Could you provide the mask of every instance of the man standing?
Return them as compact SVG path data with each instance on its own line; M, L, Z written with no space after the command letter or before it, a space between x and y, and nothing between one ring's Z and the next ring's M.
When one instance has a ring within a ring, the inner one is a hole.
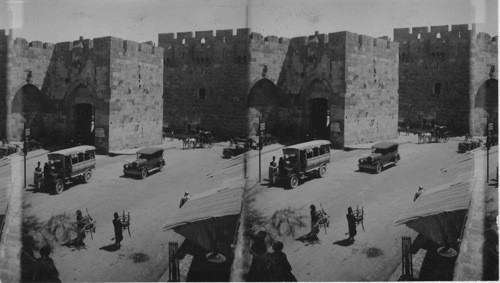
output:
M269 183L273 183L273 176L277 166L275 159L276 159L275 156L273 156L269 166L268 179Z
M283 157L280 157L278 164L278 169L280 174L283 174L285 171L285 167L286 163Z
M40 249L41 258L38 260L36 269L33 278L33 282L61 282L58 277L59 273L54 263L53 259L49 257L50 253L50 247L45 246Z
M79 245L83 245L83 240L84 240L86 236L85 231L85 224L86 224L82 215L82 212L79 210L76 211L77 217L76 215L77 223L77 244Z
M46 180L46 181L51 179L51 173L50 175L51 168L47 161L44 165L43 171L44 177Z
M351 207L348 207L348 213L346 216L348 224L349 232L349 236L348 240L352 242L354 242L354 237L357 233L356 228L356 220Z
M41 176L42 173L41 162L38 162L38 164L36 168L35 167L34 178L34 185L35 189L39 189L38 186L38 181Z
M310 235L315 238L317 238L317 234L319 233L319 224L318 226L319 217L318 213L316 210L315 204L314 206L313 203L310 207L311 225L311 230Z
M115 235L115 244L116 246L120 246L121 241L123 240L123 236L122 231L123 233L123 227L121 222L119 218L119 216L117 212L115 212L114 215L113 223Z

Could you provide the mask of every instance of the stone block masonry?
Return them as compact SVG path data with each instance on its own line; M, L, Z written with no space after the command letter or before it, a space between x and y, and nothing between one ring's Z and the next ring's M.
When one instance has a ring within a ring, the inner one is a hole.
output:
M163 73L163 50L145 43L141 44L112 37L104 37L91 40L81 38L73 42L65 42L53 44L35 41L30 43L20 38L13 39L4 36L0 44L1 50L7 53L6 83L0 82L0 87L6 85L6 91L1 93L6 110L0 124L5 126L3 131L8 140L21 140L23 121L31 128L32 138L51 143L64 143L72 139L95 145L101 152L161 143ZM90 110L83 111L81 105L90 105ZM86 139L82 139L81 135L86 135ZM82 131L82 120L85 130Z
M487 80L493 79L496 85L496 73L490 74L491 66L497 66L497 37L492 38L488 35L483 33L476 33L474 24L470 29L468 25L452 25L451 29L447 26L417 27L411 29L407 28L399 28L394 30L394 40L400 43L399 56L399 77L400 95L399 108L400 116L415 126L422 126L424 119L429 124L433 121L441 125L447 125L453 129L465 131L475 134L482 134L487 116L494 121L498 111L493 109L483 111L483 106L475 105L476 96L483 85ZM494 90L489 89L490 96L493 96Z

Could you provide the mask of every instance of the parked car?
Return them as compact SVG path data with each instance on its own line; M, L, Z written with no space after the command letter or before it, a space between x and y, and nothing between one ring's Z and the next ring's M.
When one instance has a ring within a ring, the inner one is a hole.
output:
M372 146L372 152L369 156L358 159L358 166L360 171L365 170L363 169L375 170L376 173L380 173L383 169L385 167L390 164L397 165L397 164L401 158L398 151L399 144L394 142L381 142Z
M6 144L2 146L0 146L0 158L11 155L11 154L16 153L21 151L21 147L18 145L10 144Z
M137 156L135 161L128 163L123 166L124 170L123 171L125 176L138 176L142 179L146 178L152 171L161 171L165 165L165 161L163 155L164 149L155 147L147 147L136 152Z
M241 146L237 143L233 143L235 144L231 147L225 148L224 147L222 157L225 158L231 158L235 156L239 155L250 150L252 148L245 146Z
M289 146L283 149L283 157L285 161L285 165L284 168L276 168L269 183L272 185L283 182L291 188L296 188L299 184L299 180L314 174L315 174L322 178L326 173L327 169L327 165L330 161L330 141L324 140L316 140ZM272 166L269 170L273 170Z
M69 148L47 154L50 166L50 176L41 176L38 180L38 188L44 190L53 190L59 195L64 189L67 183L76 181L77 180L81 180L86 183L90 182L92 178L92 172L95 168L95 153L96 147L86 145L84 146L80 146Z
M466 152L482 146L483 141L480 139L466 139L468 140L459 143L458 146L458 152L460 153L464 153Z

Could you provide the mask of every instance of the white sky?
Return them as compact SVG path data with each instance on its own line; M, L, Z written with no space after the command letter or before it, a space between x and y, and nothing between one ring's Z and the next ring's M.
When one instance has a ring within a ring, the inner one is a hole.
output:
M77 40L81 35L85 38L94 38L110 35L139 42L150 41L157 42L158 33L240 28L247 27L266 36L273 35L280 37L306 36L315 32L328 33L346 30L376 37L387 35L393 38L393 28L459 24L476 22L485 24L476 28L494 35L498 35L498 0L300 0L129 0L0 0L0 29L15 28L14 37L23 37L30 41L57 42Z

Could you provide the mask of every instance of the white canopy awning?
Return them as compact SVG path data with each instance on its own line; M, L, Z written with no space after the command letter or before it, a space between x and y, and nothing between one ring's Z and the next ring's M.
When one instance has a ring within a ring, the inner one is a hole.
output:
M397 225L405 224L410 228L439 244L444 245L448 238L459 238L464 223L464 219L470 204L471 196L471 183L465 182L461 183L449 184L435 188L424 190L422 194L412 203L408 209L399 216L395 223Z
M200 246L210 250L215 242L230 244L233 242L237 224L237 220L241 212L241 208L244 190L240 185L239 187L217 189L208 191L202 194L194 196L180 208L178 213L169 220L164 228L166 230L172 229Z

